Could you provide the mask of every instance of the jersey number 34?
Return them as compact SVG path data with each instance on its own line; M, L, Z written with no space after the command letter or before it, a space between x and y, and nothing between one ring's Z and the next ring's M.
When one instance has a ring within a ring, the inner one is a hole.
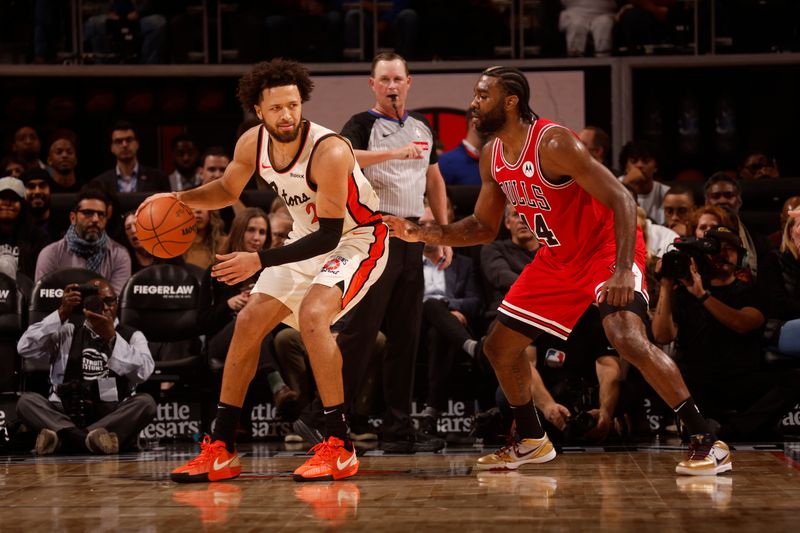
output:
M524 215L520 214L520 216L528 227L534 234L541 243L549 247L553 247L560 246L560 242L555 235L555 234L548 226L544 217L541 213L535 213L533 226Z

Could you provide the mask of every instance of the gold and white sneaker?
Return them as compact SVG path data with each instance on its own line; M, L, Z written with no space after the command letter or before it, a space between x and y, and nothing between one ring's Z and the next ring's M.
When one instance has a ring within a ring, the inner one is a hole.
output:
M687 459L679 463L676 468L676 473L684 475L703 476L710 476L732 470L732 462L731 453L728 445L719 440L713 442L711 435L703 434L690 436L689 455Z
M546 433L541 439L528 439L516 440L495 452L479 458L476 463L475 470L515 470L524 464L533 463L546 463L556 458L556 452Z

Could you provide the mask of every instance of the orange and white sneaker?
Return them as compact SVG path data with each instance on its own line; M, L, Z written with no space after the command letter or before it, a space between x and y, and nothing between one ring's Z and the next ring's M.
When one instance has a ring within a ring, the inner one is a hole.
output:
M332 481L347 478L355 475L358 470L359 464L355 450L350 451L346 449L343 441L332 436L311 448L310 452L315 454L294 471L293 477L294 481Z
M241 469L238 454L228 452L223 441L219 440L211 442L210 436L206 435L200 445L202 450L199 455L189 461L184 465L173 470L170 475L173 482L184 483L218 481L236 478L240 475Z

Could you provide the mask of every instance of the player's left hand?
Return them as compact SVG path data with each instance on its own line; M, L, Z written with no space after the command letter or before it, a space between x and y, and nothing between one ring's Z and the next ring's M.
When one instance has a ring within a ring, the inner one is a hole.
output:
M606 282L602 284L599 290L598 302L604 301L613 307L624 307L630 304L634 298L634 294L635 278L632 270L623 271L617 268L612 275Z
M406 219L397 217L390 215L383 215L383 222L389 226L391 233L391 235L407 242L421 242L421 227L418 225Z
M229 285L234 285L246 280L259 271L262 267L258 254L254 252L233 252L229 254L217 254L216 257L219 262L212 266L211 276Z

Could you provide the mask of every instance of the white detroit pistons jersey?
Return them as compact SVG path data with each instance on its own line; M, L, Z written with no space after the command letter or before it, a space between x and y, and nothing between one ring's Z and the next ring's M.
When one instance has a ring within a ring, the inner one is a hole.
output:
M319 226L316 210L316 184L312 182L309 172L316 147L320 141L331 136L341 137L333 131L310 121L305 121L301 127L301 146L294 158L285 168L275 168L269 156L269 145L272 141L263 125L260 127L258 141L258 171L260 176L285 202L293 219L293 228L289 238L293 240L317 231ZM382 217L377 213L379 206L379 198L363 174L354 156L354 166L347 178L347 197L343 231L343 235L360 225L377 223Z

